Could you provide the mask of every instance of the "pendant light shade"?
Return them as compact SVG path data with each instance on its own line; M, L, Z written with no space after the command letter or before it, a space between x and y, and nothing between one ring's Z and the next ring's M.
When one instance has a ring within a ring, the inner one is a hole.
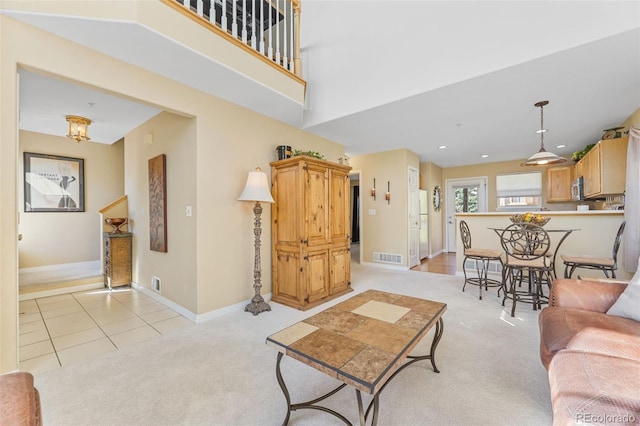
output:
M521 164L523 166L537 166L557 164L562 163L567 161L566 159L555 154L550 152L546 151L544 147L544 133L547 131L544 129L543 118L543 107L550 102L545 100L539 102L533 105L540 108L541 123L541 127L539 133L540 133L541 141L540 150L529 158L526 162Z
M78 143L82 141L91 140L88 136L88 127L91 123L91 120L80 116L68 115L67 114L66 119L68 122L68 132L67 137L74 140Z

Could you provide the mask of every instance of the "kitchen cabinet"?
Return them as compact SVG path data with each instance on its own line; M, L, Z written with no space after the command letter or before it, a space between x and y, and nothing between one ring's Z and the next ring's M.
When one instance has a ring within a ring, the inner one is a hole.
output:
M132 274L132 234L122 232L118 233L108 232L104 234L104 285L110 289L114 287L122 286L131 284Z
M350 196L349 167L305 156L299 156L271 163L272 171L272 195L275 201L272 208L272 301L304 310L352 291L350 280Z
M580 161L584 179L584 192L585 198L601 198L607 195L620 194L625 193L626 175L626 159L627 155L628 138L626 137L599 141Z
M571 188L573 177L573 166L565 166L561 167L555 167L547 169L547 202L563 202L572 201L571 192Z

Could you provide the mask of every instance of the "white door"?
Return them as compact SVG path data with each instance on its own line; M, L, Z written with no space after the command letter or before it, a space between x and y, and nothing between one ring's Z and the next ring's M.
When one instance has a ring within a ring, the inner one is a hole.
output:
M419 170L409 166L408 171L409 216L409 268L420 264L420 252L419 248L420 240L420 231L419 220L420 210L419 187Z
M479 178L456 179L446 180L446 192L447 238L447 252L456 252L456 237L457 233L455 215L456 213L467 212L487 212L487 177L477 177Z

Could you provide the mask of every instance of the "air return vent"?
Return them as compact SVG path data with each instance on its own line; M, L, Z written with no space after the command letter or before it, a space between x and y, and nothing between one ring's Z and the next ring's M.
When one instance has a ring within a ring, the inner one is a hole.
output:
M374 252L373 255L373 260L377 262L396 264L402 265L403 263L403 259L402 255L385 253Z
M481 263L479 260L476 266L476 260L471 259L467 259L464 266L467 270L467 273L476 269L477 268L481 268ZM493 273L502 273L502 265L498 262L494 261L490 261L488 267L488 272Z

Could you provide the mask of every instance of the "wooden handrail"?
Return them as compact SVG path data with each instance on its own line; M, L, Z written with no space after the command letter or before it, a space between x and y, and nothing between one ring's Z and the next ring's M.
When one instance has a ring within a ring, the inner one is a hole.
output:
M109 204L98 210L98 213L102 214L119 204L127 201L127 195L123 195Z

